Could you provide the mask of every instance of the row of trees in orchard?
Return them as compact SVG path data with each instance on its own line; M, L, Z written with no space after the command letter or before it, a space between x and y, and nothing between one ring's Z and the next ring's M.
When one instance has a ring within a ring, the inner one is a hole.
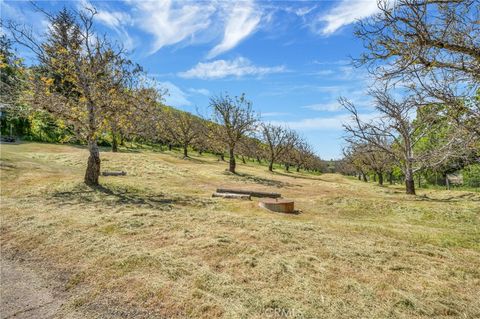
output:
M375 82L369 92L373 102L373 107L378 115L374 120L364 121L354 103L343 97L338 100L351 115L352 120L345 125L347 146L345 150L345 159L349 166L347 170L352 170L362 176L368 171L377 174L379 183L383 183L383 175L399 170L405 182L406 194L415 194L414 175L438 173L446 174L480 162L480 26L478 22L480 15L480 2L472 0L456 0L434 1L402 0L392 1L378 0L379 13L357 24L356 35L364 42L365 52L355 63L359 67L367 67Z
M237 157L269 162L270 172L276 163L284 164L287 171L291 165L301 169L320 170L321 162L308 145L297 133L287 128L261 123L252 108L252 103L243 95L233 97L227 94L215 96L210 99L212 117L207 119L166 106L163 102L164 92L147 76L140 66L131 61L124 50L96 32L94 27L95 9L90 6L78 11L63 10L55 14L43 11L51 24L45 37L36 37L31 28L12 21L2 21L2 28L8 31L14 43L22 46L34 54L36 63L27 68L13 52L10 41L5 35L1 35L1 99L2 115L2 131L5 135L6 124L15 126L17 133L32 134L39 131L45 133L51 141L63 141L74 140L88 144L89 156L84 180L87 185L98 185L101 164L99 144L107 140L115 153L119 145L129 140L182 147L184 156L188 157L189 148L201 152L216 153L222 161L226 152L229 156L229 170L235 174Z

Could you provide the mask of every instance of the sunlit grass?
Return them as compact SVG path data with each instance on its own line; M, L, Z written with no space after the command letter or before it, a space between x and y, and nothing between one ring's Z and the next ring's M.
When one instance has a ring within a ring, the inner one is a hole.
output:
M183 160L180 153L154 150L127 151L118 153L101 152L104 170L126 170L129 175L122 177L101 177L102 187L90 188L81 184L88 151L80 147L30 143L17 145L1 145L2 251L6 257L18 258L51 276L60 288L68 292L70 300L62 309L66 313L73 309L84 312L86 317L118 317L265 318L274 314L293 314L301 318L363 317L368 318L398 317L402 318L451 316L471 318L480 315L478 288L480 284L480 194L460 191L423 190L415 197L404 195L401 186L380 187L332 174L314 175L303 173L268 172L266 167L249 162L244 166L239 160L238 175L226 173L227 164L210 155L200 156L192 152L192 159ZM237 187L279 192L285 197L294 198L301 215L288 215L270 213L257 207L257 201L241 201L210 198L216 187Z

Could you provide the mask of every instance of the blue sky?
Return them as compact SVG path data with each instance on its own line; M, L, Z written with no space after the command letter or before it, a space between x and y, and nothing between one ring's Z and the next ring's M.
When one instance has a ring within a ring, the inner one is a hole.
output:
M129 50L133 60L141 64L151 77L155 78L161 87L168 89L167 104L192 112L208 115L209 96L225 92L236 95L244 92L253 103L255 110L261 114L262 120L289 126L304 135L322 159L341 158L342 137L342 122L348 121L348 116L337 103L338 96L345 96L354 101L365 117L372 117L374 112L365 93L369 82L367 71L351 67L350 57L357 57L363 50L361 42L354 37L353 32L355 22L376 13L376 0L304 1L186 1L93 1L42 1L37 3L43 8L54 11L64 6L78 8L83 5L94 5L97 9L97 31L106 34ZM46 19L36 12L28 2L0 0L2 18L7 18L31 24L39 35L49 27Z

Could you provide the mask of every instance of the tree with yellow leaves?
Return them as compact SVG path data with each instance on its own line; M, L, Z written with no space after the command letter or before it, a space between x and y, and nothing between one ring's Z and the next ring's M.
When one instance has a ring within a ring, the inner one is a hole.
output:
M144 100L156 100L155 96L144 97L141 93L145 91L138 79L141 74L141 69L127 58L123 49L115 47L104 37L98 36L94 29L94 18L97 13L94 8L86 7L83 10L73 13L65 9L54 15L44 11L51 25L44 41L39 41L28 27L9 20L7 27L16 42L30 49L36 56L39 63L38 72L31 77L32 87L31 97L33 106L45 110L72 127L82 140L87 141L89 156L84 180L86 184L94 186L99 184L100 167L101 161L97 142L100 135L108 130L116 131L118 126L125 126L133 105L141 105Z

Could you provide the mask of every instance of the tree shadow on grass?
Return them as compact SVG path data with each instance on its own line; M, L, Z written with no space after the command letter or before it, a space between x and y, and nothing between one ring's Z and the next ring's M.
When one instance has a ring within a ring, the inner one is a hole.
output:
M471 193L465 193L455 196L455 195L444 198L435 198L424 195L417 196L415 199L421 201L442 202L456 202L465 201L480 202L480 196L479 194Z
M193 157L189 155L189 156L186 157L182 156L180 158L185 161L190 162L197 164L205 164L209 162L205 160L195 157Z
M282 176L290 177L296 179L305 179L314 180L323 181L330 182L325 180L324 180L319 177L308 176L300 175L295 175L293 172L285 173L277 171L274 171L269 173Z
M293 184L287 183L280 181L261 177L245 173L236 173L234 174L227 171L225 171L224 174L234 176L236 180L247 182L251 182L267 186L271 186L280 188L288 186L293 186Z
M51 198L54 202L73 205L78 204L87 204L113 206L131 205L163 210L168 209L174 206L184 206L203 207L211 203L211 200L184 195L169 195L161 193L152 193L147 191L125 186L100 185L92 187L83 184L79 184L70 189L59 191L55 191L51 194Z

